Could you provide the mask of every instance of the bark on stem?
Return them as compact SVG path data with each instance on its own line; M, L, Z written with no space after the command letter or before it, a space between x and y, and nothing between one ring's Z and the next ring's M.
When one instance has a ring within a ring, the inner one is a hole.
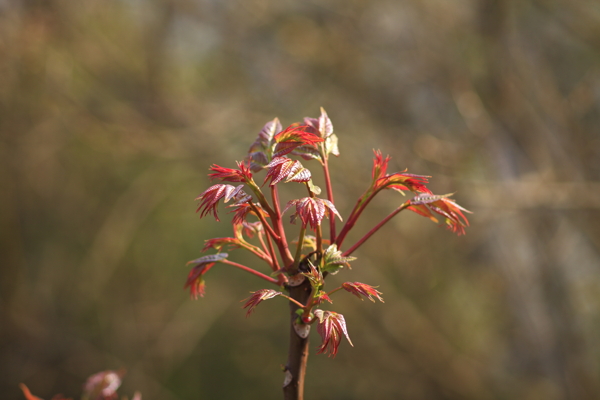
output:
M289 383L283 387L284 397L285 400L303 400L304 396L304 386L305 374L309 350L309 337L304 338L300 337L294 328L294 323L298 317L295 310L299 309L297 304L290 302L290 338L288 355L288 359L286 367L286 375L291 377ZM289 287L289 293L291 297L302 304L306 304L311 294L311 287L307 278L303 283L295 287Z

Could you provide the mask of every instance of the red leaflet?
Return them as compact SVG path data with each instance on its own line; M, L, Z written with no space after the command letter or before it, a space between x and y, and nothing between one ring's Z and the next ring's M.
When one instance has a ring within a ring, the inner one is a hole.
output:
M384 160L381 153L379 150L374 152L375 156L373 163L372 176L374 183L374 190L377 191L387 188L400 191L407 190L417 193L432 193L425 185L428 181L429 176L410 174L405 171L390 174L386 174L388 163L391 157L387 156Z
M212 179L221 179L222 181L235 182L249 182L252 178L252 173L248 165L243 162L237 162L239 170L221 167L215 164L209 169L215 173L207 175Z
M201 211L200 217L202 218L212 211L214 216L217 221L220 221L217 214L218 201L223 198L225 203L234 198L239 203L245 202L251 199L251 196L247 195L242 189L243 185L234 186L225 184L217 184L210 187L196 198L195 200L202 200L197 209L196 212Z
M300 217L304 225L310 225L312 229L316 231L317 227L321 224L322 219L326 216L330 219L334 213L341 221L342 219L335 207L329 200L317 198L306 197L301 199L292 200L288 202L282 214L294 205L296 208L296 212L292 218L296 215Z
M254 311L255 307L259 304L264 300L270 299L283 294L281 292L270 289L262 289L254 292L250 292L253 294L249 298L241 301L247 301L243 308L248 308L246 316L248 316Z
M333 128L332 123L327 114L325 110L321 107L321 114L319 118L313 118L305 117L304 120L305 125L307 125L307 131L314 133L320 137L325 139L333 134Z
M373 161L372 176L373 180L381 178L384 176L387 170L388 163L391 157L388 155L384 160L380 150L374 151L375 157Z
M410 200L410 205L408 209L422 216L429 218L435 222L438 222L432 211L444 217L447 228L460 235L465 234L465 227L469 227L469 223L463 212L470 213L470 211L458 205L452 200L448 198L452 194L440 195L430 195L422 193Z
M336 356L343 334L351 345L353 345L348 335L345 320L342 314L330 311L325 311L318 309L314 311L314 315L318 318L318 323L317 330L322 339L322 343L317 352L318 354L330 352L330 356Z
M222 246L228 246L228 250L232 250L240 247L239 240L235 238L229 237L225 237L223 238L216 238L210 239L205 241L205 244L201 252L204 252L209 249L213 248L219 251L224 247Z
M309 170L303 167L299 161L292 160L286 157L275 157L266 167L268 170L264 183L271 179L270 186L274 185L285 179L285 182L308 182L311 178L311 174Z
M369 285L358 282L346 282L341 285L345 290L353 294L362 300L361 295L367 297L370 301L375 302L374 298L376 298L383 303L384 302L381 296L382 293L378 291L373 287Z
M308 131L309 126L305 125L292 124L287 128L274 136L274 139L277 144L272 157L280 157L293 151L297 147L306 145L315 146L316 143L323 142L324 139L319 137L313 133Z
M237 225L234 222L233 226L236 238L242 236L242 231L248 238L253 238L255 234L263 232L263 227L261 221L251 222L247 222L245 221Z
M192 264L196 264L189 273L183 289L190 287L190 293L192 298L197 299L198 296L203 297L205 292L205 282L202 276L218 262L228 257L228 253L220 253L213 255L205 256L188 262L187 265Z
M326 292L322 291L318 291L314 296L315 300L315 304L320 304L326 301L332 304L334 304L333 303L329 296Z
M425 185L428 181L429 176L418 175L405 173L405 171L389 175L378 180L376 185L395 190L400 191L408 190L417 193L432 193Z

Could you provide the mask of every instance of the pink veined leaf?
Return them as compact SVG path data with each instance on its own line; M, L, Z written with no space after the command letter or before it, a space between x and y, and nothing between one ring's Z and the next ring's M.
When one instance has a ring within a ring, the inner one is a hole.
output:
M243 307L244 308L248 308L246 316L248 316L254 311L255 307L263 301L283 294L278 291L270 289L262 289L251 293L253 294L250 297L241 301L247 301Z
M200 216L201 218L212 212L216 220L220 221L218 217L217 210L218 203L220 199L223 199L225 203L226 203L233 198L237 201L247 201L252 198L242 190L244 185L239 185L236 187L226 184L217 184L210 187L197 197L195 200L202 200L195 212L200 212Z
M273 157L281 157L293 151L298 147L302 145L301 143L291 142L281 142L283 143L278 143L275 147L273 154Z
M306 197L305 198L297 199L289 201L282 213L284 213L293 206L297 207L295 215L299 216L303 224L310 225L312 229L316 231L317 227L321 224L322 219L326 216L331 219L333 215L338 217L341 221L342 219L332 202L326 199Z
M302 145L304 146L299 146L294 149L291 153L293 155L299 156L303 158L305 160L315 160L313 159L321 160L321 155L318 149L312 146Z
M320 136L325 139L326 139L333 134L333 127L332 123L325 110L321 106L321 114L319 118L319 128Z
M360 296L366 296L370 301L375 302L375 298L384 303L383 299L381 296L382 293L378 291L373 287L369 285L358 282L346 282L341 285L345 290L353 294L362 300L364 299Z
M349 343L353 346L348 334L345 320L342 314L331 311L325 311L318 309L314 311L314 315L318 318L317 330L322 339L322 343L317 352L317 354L325 353L329 352L334 358L337 353L339 345L343 336L345 336Z
M267 122L258 135L254 143L250 147L246 159L249 163L250 169L254 172L258 172L269 162L272 157L272 153L275 142L274 137L277 134L283 129L277 117L274 120Z
M243 202L239 201L229 206L233 208L234 216L232 222L234 225L239 224L246 222L246 217L250 214L256 215L256 209L263 217L268 218L268 213L262 209L262 207L258 204L254 204L254 208L250 205L249 201L251 199L249 195L248 198Z
M280 132L281 132L282 128L281 124L278 118L273 119L273 120L266 123L259 133L255 141L251 146L248 153L257 152L264 152L268 150L272 145L274 136Z
M268 146L275 135L282 131L282 125L277 117L271 121L267 122L259 133L258 138L264 146Z
M306 130L317 135L322 138L325 139L333 134L333 127L332 123L323 107L321 107L321 115L317 118L304 117L304 124L309 127Z
M304 118L304 124L308 127L306 130L324 139L325 158L330 154L337 156L340 155L338 147L338 138L333 132L333 126L325 110L321 107L321 114L319 118L310 118L308 117ZM321 159L323 156L319 150L315 149L301 147L293 151L292 154L298 155L307 160L312 159Z
M246 159L249 163L251 171L254 172L258 172L263 169L265 165L269 163L268 156L263 152L253 152L249 153Z
M264 183L271 179L270 186L274 185L285 179L285 182L308 182L311 178L311 174L309 170L303 167L299 161L293 160L286 157L275 157L266 167L268 170Z
M432 195L420 194L411 199L408 209L418 214L429 218L435 222L438 222L433 213L434 212L444 217L447 228L460 235L465 234L465 227L469 227L469 222L463 212L470 213L470 211L460 206L450 199L451 194L443 195Z

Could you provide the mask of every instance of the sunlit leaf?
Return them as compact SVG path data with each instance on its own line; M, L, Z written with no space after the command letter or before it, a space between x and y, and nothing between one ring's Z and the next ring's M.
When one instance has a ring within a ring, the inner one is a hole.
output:
M349 343L353 346L348 334L345 320L342 314L331 311L325 311L318 309L314 311L314 315L318 318L317 330L322 339L322 343L317 352L317 354L330 352L330 356L335 356L337 353L339 345L343 336L345 336Z
M251 293L253 294L250 297L241 301L247 301L243 307L244 308L248 308L246 316L248 316L254 311L255 307L263 301L283 294L278 291L270 289L262 289Z

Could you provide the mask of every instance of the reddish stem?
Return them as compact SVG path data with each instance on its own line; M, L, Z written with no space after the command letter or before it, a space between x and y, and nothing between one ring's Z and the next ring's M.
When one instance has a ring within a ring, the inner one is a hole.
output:
M351 254L366 241L386 223L396 215L410 205L410 202L405 202L395 210L383 219L373 228L368 232L358 241L350 248L341 254L345 257Z
M340 233L337 237L335 242L340 249L346 236L355 224L357 220L360 216L362 212L372 199L378 192L378 191L369 194L370 189L358 199L356 204L349 217L342 229Z
M277 188L276 185L271 185L271 192L273 204L275 209L272 218L274 226L277 231L279 235L279 239L274 238L279 248L281 256L286 267L292 264L294 260L292 255L288 247L286 236L282 221Z
M220 261L221 263L228 264L241 269L265 280L276 285L279 285L279 282L275 279L262 273L251 268L235 262L225 259Z
M280 240L279 236L268 223L260 211L253 203L249 203L251 207L263 225L263 228L264 226L266 232L272 236L276 241Z
M326 187L327 192L328 200L334 203L334 198L329 171L327 158L324 159L323 165L324 175ZM330 243L334 243L336 239L336 231L335 218L329 218L330 228Z

